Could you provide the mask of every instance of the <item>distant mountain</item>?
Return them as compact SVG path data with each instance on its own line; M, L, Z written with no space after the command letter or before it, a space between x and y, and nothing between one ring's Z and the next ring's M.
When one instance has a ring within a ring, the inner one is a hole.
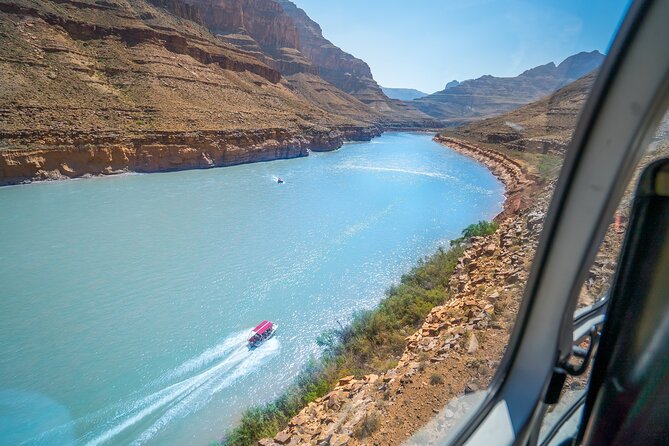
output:
M460 82L456 80L454 80L447 83L444 89L448 89L460 85Z
M556 66L553 62L530 69L515 77L504 78L487 75L476 79L465 81L457 85L450 82L444 90L410 102L412 105L427 114L448 123L461 123L501 114L542 98L596 69L603 61L605 56L597 51L579 53L568 58Z
M409 101L423 97L427 96L428 94L415 89L407 88L399 88L381 87L384 94L390 98L400 100Z
M554 153L563 153L571 139L580 112L593 86L596 76L596 72L592 72L548 96L517 109L498 116L477 121L458 127L450 128L445 131L444 135L474 142L478 144L490 144L497 147L502 146L508 149L525 152Z

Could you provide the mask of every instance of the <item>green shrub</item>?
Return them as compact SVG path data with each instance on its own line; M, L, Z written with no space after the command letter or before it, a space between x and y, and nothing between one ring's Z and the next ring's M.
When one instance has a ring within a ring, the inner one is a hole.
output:
M461 232L462 236L450 242L451 246L458 246L470 240L471 238L476 237L486 236L491 234L495 232L499 227L499 223L492 221L482 221L468 226Z
M440 385L444 383L444 381L443 377L439 374L432 374L430 378L430 384L434 386L435 385Z
M465 228L462 232L463 237L468 239L477 236L484 236L489 235L493 233L498 229L499 225L497 222L479 221L478 223L472 224Z
M564 158L560 156L551 154L541 154L543 155L538 155L537 170L541 180L544 181L550 180L558 177L564 160Z

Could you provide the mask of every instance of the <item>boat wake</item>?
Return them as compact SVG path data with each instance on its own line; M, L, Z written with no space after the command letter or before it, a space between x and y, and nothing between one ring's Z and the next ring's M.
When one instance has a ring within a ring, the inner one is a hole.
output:
M438 172L415 170L400 168L376 166L359 165L346 163L339 166L338 167L342 169L352 169L373 171L397 173L422 176L447 180L458 180L456 177Z
M365 170L369 171L393 173L420 176L443 180L459 184L464 188L473 192L479 193L487 195L491 195L492 191L466 182L455 176L444 173L438 172L390 167L361 165L345 163L337 166L338 169L351 170Z
M174 420L188 415L201 409L219 392L232 384L240 378L253 372L269 357L277 352L280 346L276 338L271 339L251 352L247 347L247 330L228 337L221 343L186 361L137 392L136 397L73 422L77 431L86 433L78 439L77 444L93 446L109 443L128 443L134 445L145 444ZM48 431L37 441L48 443Z

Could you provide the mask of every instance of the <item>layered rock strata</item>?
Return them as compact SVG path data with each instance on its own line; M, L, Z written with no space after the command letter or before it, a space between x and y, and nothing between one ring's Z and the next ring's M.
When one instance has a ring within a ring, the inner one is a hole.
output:
M400 127L421 127L426 123L402 109L391 119L319 76L317 67L300 50L300 33L294 20L276 0L0 0L0 133L0 184L127 171L155 171L218 166L306 155L307 150L332 150L348 139L368 139L393 123Z
M308 156L309 150L320 151L332 150L341 146L347 140L368 140L381 133L378 128L344 128L332 130L292 132L281 129L272 129L260 131L167 133L140 134L135 138L112 135L92 141L67 139L52 141L49 146L37 144L29 149L0 150L0 185L16 184L31 181L73 178L89 175L107 175L125 172L153 172L228 166L245 163Z
M289 0L276 0L282 5L284 12L292 18L300 37L299 51L307 57L321 78L370 107L380 118L382 125L396 129L420 127L439 127L439 123L431 117L418 110L412 105L405 102L388 98L374 79L369 65L365 62L342 50L324 37L321 27L307 15L305 11L299 8Z

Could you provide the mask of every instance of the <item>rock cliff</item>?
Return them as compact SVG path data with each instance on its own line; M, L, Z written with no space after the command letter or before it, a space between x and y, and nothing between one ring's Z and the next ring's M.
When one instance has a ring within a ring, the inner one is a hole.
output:
M307 148L321 150L337 148L346 138L371 138L390 122L387 117L319 76L314 63L300 52L300 33L294 21L276 0L0 0L0 184L130 170L150 171L223 165L307 154ZM407 126L423 126L425 122L396 115L397 122Z
M449 83L445 89L409 103L425 113L449 123L461 123L471 120L498 115L538 100L548 95L596 69L603 62L604 56L596 50L588 53L584 52L571 56L558 65L551 63L530 69L516 77L502 78L487 75L477 79L465 81L455 85Z
M309 60L300 53L300 36L293 20L284 11L282 6L274 0L193 0L195 5L200 9L204 25L212 32L227 42L253 54L257 57L283 74L292 74L300 72L310 72L315 73L315 69Z
M36 142L27 149L12 149L0 150L0 185L15 184L30 180L52 180L81 177L87 175L107 175L131 171L136 172L149 172L218 167L261 161L307 156L309 150L322 151L332 150L351 140L368 140L381 133L377 128L342 127L334 130L305 129L301 130L270 129L239 131L154 132L133 136L121 136L117 134L100 135L92 140L85 135L56 137L52 135Z
M369 66L363 61L343 51L323 37L321 27L302 10L287 0L190 0L200 8L205 26L229 43L251 52L268 65L282 73L295 93L329 111L336 113L344 108L359 110L364 103L366 115L371 114L378 124L388 127L420 127L437 125L434 120L411 106L388 98L374 80ZM337 104L332 104L332 95L338 96Z
M288 0L276 0L294 21L300 36L300 50L312 63L321 77L341 90L352 95L381 115L385 125L392 127L418 127L427 125L436 126L437 124L433 119L419 111L410 104L388 98L374 79L369 66L363 61L345 52L324 37L320 26L308 17L306 13Z

